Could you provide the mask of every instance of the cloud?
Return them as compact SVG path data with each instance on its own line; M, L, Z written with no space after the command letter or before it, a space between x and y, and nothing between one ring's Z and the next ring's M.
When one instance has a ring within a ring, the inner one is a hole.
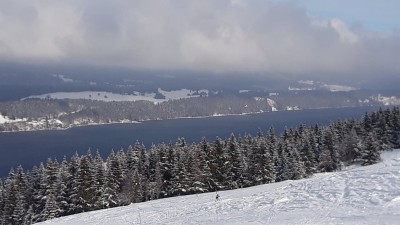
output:
M287 3L274 3L270 1L212 0L114 0L73 0L63 1L41 0L34 1L12 0L0 0L0 60L79 65L122 67L135 69L168 70L184 70L218 72L245 72L301 74L331 74L342 75L387 73L396 74L400 72L398 52L400 52L400 34L395 32L383 34L370 31L363 27L346 24L338 18L325 20L308 17L307 9Z

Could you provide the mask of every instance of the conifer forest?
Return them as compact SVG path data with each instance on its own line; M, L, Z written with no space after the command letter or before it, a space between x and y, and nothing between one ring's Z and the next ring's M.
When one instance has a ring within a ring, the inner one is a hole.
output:
M50 157L46 162L27 170L21 167L11 169L7 177L0 180L0 224L30 224L72 214L120 206L157 199L176 196L235 189L288 180L295 180L309 177L316 173L338 171L351 164L368 165L378 162L382 151L400 147L400 107L381 109L372 113L367 113L359 120L353 119L333 122L325 126L316 125L312 126L299 125L295 128L287 128L280 134L276 134L273 127L266 131L259 130L255 135L237 136L233 134L227 139L216 138L213 142L203 138L197 143L187 143L183 137L177 138L176 143L163 143L145 147L139 140L126 149L114 150L104 159L98 152L93 152L89 149L85 155L74 154L71 158L64 157L61 161Z

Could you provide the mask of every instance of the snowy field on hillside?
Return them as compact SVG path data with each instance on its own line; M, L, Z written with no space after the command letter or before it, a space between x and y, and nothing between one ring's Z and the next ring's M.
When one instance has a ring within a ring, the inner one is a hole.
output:
M156 99L156 93L143 93L135 92L132 94L119 94L115 93L98 91L68 92L58 92L39 95L33 95L21 100L32 98L47 99L45 98L58 99L84 99L102 101L137 101L141 100L150 101L156 103L162 102L170 100L187 98L194 97L199 97L199 95L192 95L196 92L186 89L175 90L169 91L165 91L161 89L157 89L159 93L165 96L165 99ZM209 90L200 90L195 93L202 93L208 96Z
M371 166L354 168L335 173L316 174L313 178L294 181L288 181L242 189L220 192L221 201L215 201L215 193L169 198L110 209L79 214L47 221L40 224L55 225L78 224L82 225L117 224L125 225L142 224L236 224L368 224L400 224L400 150L390 151L382 155L382 162Z

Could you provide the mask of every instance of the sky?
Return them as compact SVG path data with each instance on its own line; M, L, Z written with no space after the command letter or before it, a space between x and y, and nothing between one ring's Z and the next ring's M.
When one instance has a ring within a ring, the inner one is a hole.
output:
M396 15L400 8L400 2L393 0L334 0L167 0L94 0L0 0L0 62L28 63L41 65L54 64L136 69L145 70L167 70L202 71L216 73L235 73L286 74L312 74L316 76L351 76L356 77L384 75L400 76L400 17Z

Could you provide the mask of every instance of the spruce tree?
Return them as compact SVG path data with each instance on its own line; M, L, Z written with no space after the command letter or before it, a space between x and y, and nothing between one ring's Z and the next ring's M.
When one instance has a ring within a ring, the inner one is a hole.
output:
M17 224L23 224L24 222L24 217L27 212L28 207L27 202L27 192L28 182L27 180L24 172L22 166L19 166L17 169L14 182L15 188L17 189L16 204L13 214L12 213L13 221Z
M5 196L5 191L3 181L4 180L0 179L0 224L5 224L4 219L4 203L5 199L4 194Z
M377 163L380 159L379 144L376 138L376 134L373 132L366 137L365 144L365 146L363 150L362 151L362 165L369 165Z
M80 162L76 176L76 187L75 185L77 195L74 203L78 210L82 212L83 211L91 211L95 203L95 181L95 173L91 154L86 154L88 155L83 156Z
M94 185L94 198L93 200L95 209L100 209L104 208L107 204L105 198L104 200L104 195L106 180L106 173L103 159L100 154L97 150L96 155L93 164L93 168L95 176Z
M226 150L229 162L230 163L224 164L230 166L226 169L229 170L226 172L230 175L227 178L227 186L232 189L235 189L242 186L242 181L243 179L242 174L243 172L242 155L241 149L233 133L232 133L228 141L227 142Z
M57 176L55 197L60 211L60 216L64 216L68 214L68 208L70 204L70 190L68 186L68 183L70 179L72 179L71 175L69 172L69 164L67 161L65 155L60 165Z
M5 181L5 192L4 197L3 216L4 224L17 224L18 221L14 221L14 210L16 209L18 198L18 188L15 184L15 173L13 168L12 168L9 173L6 180Z

